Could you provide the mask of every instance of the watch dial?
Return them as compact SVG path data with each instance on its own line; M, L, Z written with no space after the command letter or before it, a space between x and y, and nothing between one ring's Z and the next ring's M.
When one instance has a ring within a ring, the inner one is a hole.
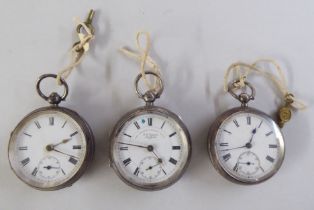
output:
M171 184L179 178L188 162L190 154L190 142L188 135L176 120L170 117L155 113L149 113L145 112L127 120L114 139L112 147L113 152L113 161L120 175L128 182L140 188L145 188L149 189L154 188L162 188Z
M59 111L53 110L46 110L44 111L35 112L32 114L27 116L17 127L11 136L9 147L9 158L12 167L18 177L31 186L42 189L47 189L57 187L65 183L77 173L81 167L85 159L86 153L86 139L83 131L79 124L69 115Z
M283 137L277 125L267 116L246 112L239 112L234 114L233 114L223 121L218 130L214 143L215 154L219 164L227 174L239 181L247 183L253 183L265 180L275 173L279 168L283 159Z

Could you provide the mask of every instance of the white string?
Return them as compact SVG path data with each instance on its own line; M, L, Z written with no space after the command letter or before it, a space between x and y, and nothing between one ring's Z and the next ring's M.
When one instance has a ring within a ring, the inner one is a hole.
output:
M305 103L299 99L296 98L288 89L286 79L282 70L278 64L274 60L270 59L261 59L256 61L252 64L242 63L244 62L238 62L230 65L225 74L224 79L224 90L228 92L228 83L231 72L235 71L237 75L237 81L235 84L235 88L242 88L245 86L245 82L249 74L254 73L261 75L267 79L271 80L277 87L281 93L284 101L290 100L292 102L291 105L293 108L301 110L305 109L306 107ZM262 63L266 63L274 65L278 75L273 74L257 66Z
M71 50L71 62L65 68L61 69L57 75L57 83L58 85L62 85L61 79L67 79L75 68L76 67L80 64L84 56L89 49L89 43L93 38L94 40L94 35L89 27L83 22L82 22L77 18L75 18L75 20L77 27L81 27L85 30L86 34L81 32L77 33L78 34L79 42L74 45Z
M155 73L159 76L161 75L161 72L159 67L155 61L149 56L149 52L151 45L151 41L150 36L148 32L138 32L136 36L136 45L138 52L135 52L126 48L121 48L120 51L121 52L127 56L131 58L136 59L139 63L140 61L140 72L147 88L150 90L158 91L161 87L159 86L161 85L157 78L155 78L154 83L149 82L145 73L145 65L148 65L153 71ZM144 48L141 45L140 39L142 35L144 35L146 40L146 44Z

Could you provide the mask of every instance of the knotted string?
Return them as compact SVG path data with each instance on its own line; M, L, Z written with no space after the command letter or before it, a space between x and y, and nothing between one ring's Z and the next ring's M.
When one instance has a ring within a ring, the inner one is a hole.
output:
M140 61L140 72L147 88L153 91L157 91L161 88L160 85L156 77L153 83L151 82L147 79L147 75L145 73L145 65L147 65L151 68L153 72L160 76L161 72L159 67L155 61L149 56L149 52L151 45L151 41L150 36L148 32L138 32L136 36L136 42L137 52L135 52L126 48L125 47L120 49L120 52L131 58L136 59L139 63ZM146 40L146 44L144 48L141 45L140 39L142 35L144 35Z
M232 71L235 71L237 79L235 83L235 88L239 89L245 87L245 82L249 74L254 73L261 75L267 79L272 81L277 87L282 94L282 98L285 102L289 102L292 107L296 109L301 110L305 109L306 107L305 103L299 99L296 98L288 89L286 79L284 74L282 70L278 64L274 60L270 59L261 59L256 61L252 64L242 63L244 62L238 62L231 65L227 70L224 76L224 90L228 92L228 83L229 77ZM278 75L273 74L257 66L262 63L272 64L276 70Z
M79 30L81 31L85 31L85 33L79 32L77 33L79 40L78 42L74 44L71 50L71 62L65 68L61 69L57 75L57 83L58 85L62 85L61 79L67 79L72 72L81 62L84 56L87 52L89 49L89 44L92 39L94 39L94 35L91 28L90 28L85 24L87 23L82 22L77 18L75 18L75 22L77 26L77 28L81 28L81 27L85 30Z

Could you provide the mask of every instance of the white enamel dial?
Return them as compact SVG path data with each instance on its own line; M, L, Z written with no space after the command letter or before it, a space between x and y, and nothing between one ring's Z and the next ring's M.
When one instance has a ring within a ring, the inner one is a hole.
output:
M26 117L16 128L11 137L9 147L9 157L12 168L18 177L31 186L42 189L47 189L57 187L64 184L76 174L84 163L86 152L86 138L82 129L78 123L69 115L56 110L47 110L36 112Z
M251 112L236 112L223 120L216 134L214 142L214 147L215 153L218 163L227 174L239 181L246 183L253 183L262 181L268 178L276 172L279 168L283 159L283 139L278 127L268 116Z
M148 113L144 112L126 121L114 139L112 147L112 156L114 164L120 175L125 180L135 186L144 188L148 186L158 186L161 188L171 184L179 178L186 166L190 155L190 149L189 136L176 120L169 116L153 113Z

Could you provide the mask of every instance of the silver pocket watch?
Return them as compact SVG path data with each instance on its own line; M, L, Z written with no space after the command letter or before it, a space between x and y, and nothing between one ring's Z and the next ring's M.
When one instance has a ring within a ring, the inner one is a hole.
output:
M245 82L246 88L250 89L252 93L243 92L238 95L235 92L235 82L229 85L228 90L232 96L241 102L241 107L234 108L227 111L222 114L215 120L210 129L208 139L208 152L215 169L224 177L231 181L242 184L254 184L262 182L273 176L279 169L283 161L285 151L283 135L275 121L268 115L256 109L248 107L248 102L254 99L255 95L255 89L250 83Z
M135 81L135 86L138 96L146 102L146 105L138 108L129 112L118 121L113 130L110 137L110 164L118 176L127 184L137 189L144 190L159 190L167 187L173 184L182 176L190 161L191 153L191 142L189 133L186 127L178 116L165 108L154 106L155 99L159 98L163 90L163 84L161 79L157 74L148 71L144 73L156 76L160 85L160 89L156 91L149 90L143 94L138 87L138 83L143 74L138 75Z
M86 121L75 112L67 108L57 106L60 102L65 100L68 94L68 86L64 79L60 79L64 88L64 92L62 96L55 92L52 93L48 96L44 95L40 88L40 83L46 78L56 78L58 75L50 74L45 74L40 77L37 83L37 91L40 96L51 104L52 106L36 109L21 120L11 134L8 149L8 156L11 168L18 178L31 187L41 190L57 190L71 185L80 178L93 158L94 150L94 138L91 130Z

